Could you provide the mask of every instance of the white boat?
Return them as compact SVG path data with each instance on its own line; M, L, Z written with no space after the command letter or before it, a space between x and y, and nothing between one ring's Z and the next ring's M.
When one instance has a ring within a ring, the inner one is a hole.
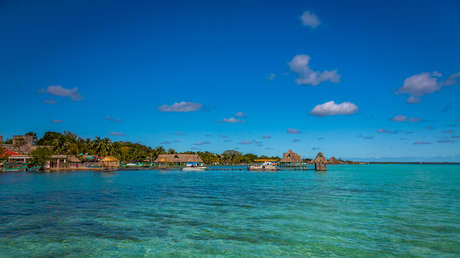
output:
M200 166L198 167L188 166L181 169L184 171L203 171L207 169L207 167Z
M259 162L258 163L250 165L248 168L248 170L253 171L276 171L280 170L276 163L274 162L277 160L255 160L255 162Z

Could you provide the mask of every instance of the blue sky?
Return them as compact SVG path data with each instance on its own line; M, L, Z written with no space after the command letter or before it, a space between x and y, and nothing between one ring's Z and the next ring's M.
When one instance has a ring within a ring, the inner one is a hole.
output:
M169 1L163 4L144 1L19 1L0 1L0 26L2 33L0 44L0 80L2 100L0 135L8 137L33 130L41 135L47 130L60 131L69 130L83 137L101 136L180 150L206 150L218 152L231 149L262 154L279 155L290 148L308 158L320 151L336 157L369 160L395 160L460 161L460 86L460 38L458 13L460 9L459 1L347 1L194 1Z

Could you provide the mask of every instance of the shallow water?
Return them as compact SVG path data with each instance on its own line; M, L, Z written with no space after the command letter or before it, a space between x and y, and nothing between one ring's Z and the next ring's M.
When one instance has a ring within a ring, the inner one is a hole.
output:
M121 256L294 256L335 256L362 257L405 256L452 257L460 255L460 165L362 165L358 166L329 166L329 171L325 173L290 171L274 173L259 173L240 171L183 172L179 171L126 171L109 173L93 172L72 172L37 174L15 173L0 174L0 257L61 256L81 257L92 256L116 257Z

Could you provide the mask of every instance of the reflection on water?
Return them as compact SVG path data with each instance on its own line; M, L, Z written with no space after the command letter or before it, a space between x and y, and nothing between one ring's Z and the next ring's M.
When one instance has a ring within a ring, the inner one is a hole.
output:
M374 165L370 166L331 166L327 173L304 172L254 173L242 171L210 171L195 173L176 171L75 172L39 174L11 173L0 175L0 256L88 256L183 256L198 255L271 256L427 256L443 257L460 255L460 166Z

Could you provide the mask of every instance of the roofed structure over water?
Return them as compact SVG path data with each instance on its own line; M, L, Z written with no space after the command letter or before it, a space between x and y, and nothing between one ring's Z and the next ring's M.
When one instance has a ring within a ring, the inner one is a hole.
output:
M198 154L160 154L155 161L156 164L161 167L181 166L190 165L199 165L203 164L203 161Z
M291 150L287 151L289 152L283 153L283 158L279 161L281 166L284 167L297 167L302 165L303 163L301 156Z
M326 171L327 169L326 164L327 166L328 161L327 160L322 152L319 152L316 157L311 163L313 163L315 166L315 170L318 171Z

